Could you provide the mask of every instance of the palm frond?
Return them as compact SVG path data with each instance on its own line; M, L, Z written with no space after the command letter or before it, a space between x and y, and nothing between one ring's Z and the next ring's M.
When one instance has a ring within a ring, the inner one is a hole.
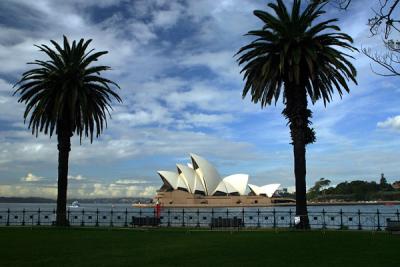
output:
M92 141L94 137L98 137L107 125L107 118L110 117L111 104L113 100L122 101L113 88L120 88L117 83L109 79L102 77L104 71L110 70L109 66L92 66L93 62L98 60L101 56L107 54L107 50L93 53L94 49L86 51L91 41L82 39L70 43L65 35L62 46L53 40L50 41L54 49L44 44L37 46L41 52L45 53L48 58L48 61L38 60L28 63L37 67L23 73L21 79L13 86L16 87L14 94L20 95L18 101L26 104L24 118L33 134L37 135L42 132L51 136L65 128L78 135L88 137Z
M287 84L304 87L313 103L321 98L326 104L330 101L335 91L341 96L344 91L349 91L348 81L356 82L356 70L349 59L353 57L342 50L359 51L352 46L353 40L349 35L341 32L339 27L334 24L338 19L330 19L316 23L316 19L325 12L323 8L325 4L311 3L301 12L301 0L294 0L290 15L282 0L267 5L272 9L269 13L260 9L253 12L264 24L261 29L249 31L247 35L257 37L252 42L240 48L237 53L238 59L238 64L242 66L241 72L245 81L243 92L243 98L249 93L253 102L260 102L262 107L271 104L273 99L277 100L281 93L281 86ZM292 86L285 86L284 90L291 90ZM283 93L283 98L288 94Z

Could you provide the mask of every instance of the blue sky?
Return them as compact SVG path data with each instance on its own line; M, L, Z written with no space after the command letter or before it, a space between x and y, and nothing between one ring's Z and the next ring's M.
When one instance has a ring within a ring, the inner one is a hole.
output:
M93 38L92 48L110 51L100 62L113 67L107 76L120 84L123 104L115 105L109 125L102 137L91 144L87 139L80 146L78 138L74 137L70 160L70 174L69 197L152 196L161 185L156 170L174 170L175 163L186 163L191 152L201 155L215 164L222 175L237 173L248 173L253 184L281 183L283 187L293 188L294 184L292 149L289 138L289 131L281 114L282 103L263 109L241 96L243 84L240 70L233 56L240 47L252 39L242 35L263 25L252 14L253 9L265 9L268 1L207 1L159 1L89 0L83 1L23 0L15 1L5 0L0 3L0 196L33 196L56 197L57 158L56 139L41 135L36 139L22 122L23 107L12 94L12 86L28 67L25 63L44 56L32 45L48 44L50 39L61 41L63 33L71 39ZM317 143L307 146L308 181L309 186L322 176L331 180L334 184L351 179L377 180L383 171L390 182L400 179L400 115L398 78L382 77L372 73L369 60L361 54L354 52L354 63L358 70L358 86L351 84L351 93L341 99L337 97L325 108L320 102L310 108L314 111L313 125L317 134ZM341 12L328 5L326 18L338 17L341 28L355 39L355 46L381 49L381 37L371 38L366 24L372 12L365 5L371 1L355 1L348 11Z

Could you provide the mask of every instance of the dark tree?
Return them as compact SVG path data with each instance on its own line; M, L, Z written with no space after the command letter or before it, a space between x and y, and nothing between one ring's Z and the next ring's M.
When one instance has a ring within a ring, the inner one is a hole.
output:
M325 104L332 100L332 95L336 90L341 97L343 91L350 92L347 83L349 79L355 83L356 70L348 60L349 55L345 54L345 50L357 50L351 45L353 41L351 37L341 32L339 27L333 24L338 19L332 19L316 23L316 19L325 13L322 9L325 4L311 3L301 12L301 0L294 0L291 12L289 12L282 0L277 0L276 4L268 4L273 12L257 10L253 13L265 24L261 29L249 31L247 35L254 36L255 40L240 49L237 54L241 54L238 60L239 65L243 65L243 70L245 83L243 91L243 98L249 93L254 103L261 102L261 107L265 107L278 100L282 91L282 96L285 107L282 113L287 120L290 130L294 155L294 168L296 184L296 213L301 219L298 228L309 228L306 198L306 145L315 142L315 131L310 127L312 114L308 107L308 99L314 103L321 98Z
M78 42L74 41L70 44L64 35L63 47L51 39L51 42L55 46L54 50L43 44L37 47L49 57L47 61L37 60L29 64L33 64L36 68L23 73L21 80L16 84L17 88L14 94L20 94L19 102L27 104L24 116L25 122L30 116L28 126L36 137L40 131L51 136L55 133L57 137L59 154L58 159L58 186L56 226L67 226L66 211L69 154L71 147L70 140L74 133L79 136L81 141L82 136L89 137L92 143L94 136L99 137L107 123L107 116L111 107L112 97L121 103L120 97L112 89L110 85L118 87L116 83L100 76L101 72L109 70L109 66L91 66L98 58L109 52L105 51L92 53L94 49L86 51L91 41L82 39Z
M400 31L400 20L399 16L400 8L400 0L377 0L368 2L367 4L371 4L371 10L372 14L367 23L370 29L371 36L382 35L383 44L385 49L385 52L376 51L367 47L362 48L362 52L374 62L382 68L384 72L375 70L375 68L371 65L372 72L382 76L400 76L400 41L395 39ZM352 4L353 0L314 0L314 2L327 2L343 10L347 10Z
M381 175L380 181L380 185L383 186L384 186L388 184L386 178L385 179L383 172Z
M383 173L382 172L379 185L380 189L380 190L385 191L393 191L394 189L391 184L388 183L386 178L385 178Z
M319 180L315 182L314 186L309 189L308 196L311 199L315 198L319 196L321 192L321 190L329 186L331 182L329 179L321 178Z

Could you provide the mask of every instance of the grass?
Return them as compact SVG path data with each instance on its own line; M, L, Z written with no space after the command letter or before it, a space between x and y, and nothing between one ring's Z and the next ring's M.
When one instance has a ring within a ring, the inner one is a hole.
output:
M9 228L1 227L0 232L0 266L159 266L341 266L400 266L400 261L398 257L400 252L400 236L382 232L326 231L294 232L285 230L279 231L216 231L177 229L154 229L148 230L72 228L68 229L46 228Z

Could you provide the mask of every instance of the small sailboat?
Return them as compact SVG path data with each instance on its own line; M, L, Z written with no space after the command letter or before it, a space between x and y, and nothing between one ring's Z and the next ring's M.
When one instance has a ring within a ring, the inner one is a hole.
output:
M72 208L79 208L80 206L79 202L77 201L73 201L71 205L67 207Z

